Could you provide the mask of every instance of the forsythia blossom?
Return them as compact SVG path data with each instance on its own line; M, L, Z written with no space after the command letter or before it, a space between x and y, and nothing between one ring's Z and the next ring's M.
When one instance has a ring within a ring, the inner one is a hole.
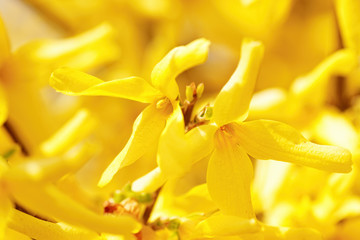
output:
M0 239L29 239L168 240L193 239L246 240L359 239L360 193L360 83L360 2L356 0L297 0L185 1L147 0L71 1L51 0L5 1L0 4L0 13L4 15L0 20L0 208ZM24 13L25 22L11 14L15 8ZM58 39L38 39L37 33L47 36L58 33ZM22 26L32 25L35 31L22 35Z

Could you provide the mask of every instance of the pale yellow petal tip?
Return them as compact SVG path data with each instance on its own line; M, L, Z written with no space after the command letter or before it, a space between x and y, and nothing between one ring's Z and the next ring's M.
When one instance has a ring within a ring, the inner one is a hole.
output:
M184 52L188 52L188 54L186 54L182 57L178 59L181 61L183 61L187 59L189 60L186 61L193 62L190 67L200 64L206 61L206 60L208 56L210 41L204 38L200 38L195 40L184 46L179 47L177 53L175 53L176 55L180 54L184 54ZM191 61L190 59L187 58L191 58ZM181 70L186 70L184 69L183 69Z
M105 187L108 183L109 184L113 177L113 174L109 174L108 171L108 169L106 169L104 173L102 175L97 185L97 186L101 188Z
M132 190L135 192L154 192L158 189L164 184L166 180L159 167L157 167L145 175L139 178L133 182L132 186Z
M261 59L264 53L264 46L262 42L249 38L244 38L242 42L241 53L242 53L241 56L247 55L250 53L257 55L256 57L260 58Z
M49 80L49 85L57 91L62 91L64 88L64 83L62 79L65 78L66 78L67 75L66 74L70 69L66 67L61 67L59 68L58 68L54 71L51 74Z
M209 49L210 43L210 41L204 38L201 38L197 39L188 44L188 47L195 48L193 49L198 49L199 52L202 52L207 53Z
M49 85L57 91L67 95L75 95L73 96L81 95L85 95L83 91L98 84L103 83L103 81L93 76L78 70L66 67L61 67L53 71L50 77L49 81Z
M105 170L101 176L101 177L97 185L97 186L101 188L104 187L111 182L114 176L119 170L122 166L120 161L118 161L118 158L115 158Z

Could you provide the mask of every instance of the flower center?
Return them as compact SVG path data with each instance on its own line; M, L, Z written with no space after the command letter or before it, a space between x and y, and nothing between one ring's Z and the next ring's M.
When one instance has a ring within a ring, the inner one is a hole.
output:
M219 148L223 148L227 146L240 144L239 143L239 139L236 134L236 133L233 122L225 125L219 127L215 134L215 146Z

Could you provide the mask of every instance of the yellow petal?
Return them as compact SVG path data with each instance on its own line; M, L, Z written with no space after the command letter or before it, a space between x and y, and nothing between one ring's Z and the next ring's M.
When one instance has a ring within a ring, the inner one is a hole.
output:
M41 144L40 148L42 153L46 156L54 156L62 153L69 149L79 141L83 139L93 130L96 125L96 120L87 109L80 109L75 115L52 136L48 140Z
M194 187L189 191L185 194L180 196L176 196L174 200L175 200L175 206L181 209L188 214L199 213L206 213L214 211L214 213L217 209L208 192L208 189L206 184L201 184Z
M19 180L21 181L25 181L29 180L34 181L55 181L59 179L63 176L69 173L73 172L77 170L81 167L92 157L93 151L93 145L85 145L84 145L74 149L63 156L59 156L46 159L36 160L28 160L17 164L13 164L10 169L6 174L6 178L16 182Z
M168 120L164 130L160 137L158 151L158 164L164 175L168 178L176 178L186 173L191 167L195 163L206 156L210 154L213 148L213 140L214 134L217 128L212 125L203 125L192 129L185 134L184 120L181 108L177 105L173 113Z
M310 142L306 139L295 129L285 124L279 122L268 120L256 120L235 125L236 133L243 148L253 157L259 159L271 159L293 163L328 171L345 173L350 172L352 163L351 158L351 153L347 150L340 147L333 146L319 145Z
M288 228L290 229L283 230L282 233L284 237L284 239L289 240L302 240L306 239L317 240L322 240L323 238L321 233L314 229L308 228Z
M132 190L136 192L154 192L158 189L164 184L166 179L165 178L159 167L157 167L145 175L138 179L133 182L132 186Z
M53 72L50 78L50 85L57 91L68 95L79 96L107 96L124 98L141 102L150 103L163 96L158 90L154 88L147 82L143 78L133 77L108 81L105 82L95 77L79 71L67 68L60 68Z
M339 146L348 149L353 153L359 148L360 144L359 140L359 136L355 127L353 123L340 112L330 109L326 109L319 113L318 115L311 124L310 129L312 135L312 139L322 144L326 144Z
M12 211L12 203L8 196L7 192L5 191L4 190L2 186L0 186L0 240L6 239L4 237L5 230L7 226L7 223L11 215Z
M223 88L215 100L213 112L213 120L219 127L235 120L242 121L246 119L251 98L257 77L264 50L261 42L254 41L249 39L245 39L242 44L241 55L240 61L235 71L229 80Z
M171 100L175 100L179 94L179 90L175 78L182 72L190 68L202 63L206 60L208 53L209 41L202 39L198 39L184 46L177 47L170 51L154 68L151 74L151 80L152 84Z
M21 233L11 229L12 228L7 228L5 233L6 239L7 240L32 240L31 238Z
M306 105L314 106L318 106L323 104L326 99L326 92L328 92L323 90L328 88L328 84L331 76L338 75L346 75L354 69L358 61L355 52L349 49L343 49L337 51L328 57L324 60L309 73L307 75L297 78L291 86L290 91L291 97L295 98L299 104L305 105L305 107L309 107Z
M235 216L225 215L221 214L217 214L212 216L202 221L197 225L196 230L203 236L227 236L243 234L250 233L254 233L260 231L261 227L255 218L251 219L243 218Z
M335 0L337 17L340 28L341 35L344 46L355 50L357 54L360 54L360 24L359 26L360 18L359 14L360 10L360 2L357 0Z
M209 193L212 198L219 208L224 214L247 218L253 218L254 214L251 201L250 190L250 186L253 176L253 169L251 161L244 150L238 145L229 139L226 132L220 130L215 133L215 149L209 161L207 172L207 181Z
M8 37L3 21L2 20L0 16L0 68L4 62L10 55L10 45Z
M141 225L133 218L129 216L99 215L89 210L80 204L76 202L60 191L56 187L51 185L37 184L28 181L19 182L15 183L10 181L8 182L13 196L18 203L36 214L42 216L60 221L79 227L102 233L122 234L136 232L140 229Z
M53 71L55 68L65 66L84 70L88 70L110 61L116 60L120 54L119 47L116 42L114 34L114 29L108 24L101 24L88 31L70 38L58 40L44 40L34 41L23 46L16 51L12 59L13 63L22 67L24 72L32 74L40 74L41 78L35 80L44 80L48 78L48 71Z
M9 227L34 239L41 240L46 240L50 239L55 240L75 240L88 239L90 240L99 239L98 233L93 232L79 229L59 223L55 223L39 219L27 214L17 210L15 210L11 217L9 224L8 222Z
M165 126L166 120L168 116L171 106L166 106L171 103L165 103L166 105L162 109L158 109L155 103L149 106L139 115L134 124L133 129L132 135L123 149L116 157L103 173L99 182L98 186L102 187L109 183L118 170L133 163L137 160L149 150L156 147L158 142L159 137Z
M294 118L298 112L299 104L292 102L287 91L279 88L270 88L261 91L254 94L251 100L249 112L248 120L261 119L267 119L287 121ZM286 109L286 111L283 110Z

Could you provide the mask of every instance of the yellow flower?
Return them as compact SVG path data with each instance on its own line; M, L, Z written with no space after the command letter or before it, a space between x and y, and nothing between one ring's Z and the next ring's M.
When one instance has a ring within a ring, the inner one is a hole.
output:
M306 140L301 134L291 127L282 123L269 120L259 120L243 122L247 117L249 105L263 52L263 47L260 42L245 40L242 45L241 60L236 70L228 82L223 88L215 100L210 124L194 128L189 132L185 134L182 114L179 108L175 109L160 139L158 156L159 166L163 174L169 178L183 174L183 170L211 152L207 173L207 183L210 195L223 214L235 216L242 218L255 218L250 193L250 186L253 176L253 166L247 154L257 159L271 159L293 163L328 171L345 173L351 171L351 153L341 147L317 145Z
M206 60L209 42L203 39L199 39L185 46L175 48L166 55L153 69L150 83L143 79L138 77L132 77L104 82L97 78L78 71L65 68L61 68L52 73L50 80L50 85L60 92L70 95L107 96L120 97L150 104L138 117L134 123L132 135L124 148L105 171L102 176L99 182L99 186L103 186L110 182L113 177L118 170L135 162L147 152L156 147L159 137L165 126L167 118L178 105L179 90L175 79L179 74L185 70L201 63Z
M53 96L53 90L49 91L48 86L48 78L52 71L61 66L65 66L77 68L84 70L92 69L114 60L119 55L119 49L114 43L113 29L107 24L100 25L86 32L67 39L55 40L39 40L30 42L24 45L12 53L10 51L6 33L0 22L0 35L1 53L0 62L1 66L0 77L6 91L9 111L8 122L20 137L28 152L32 153L36 152L38 145L61 126L66 119L70 117L74 108L73 104L64 105L54 111L53 106L50 102L54 103L57 98ZM5 112L0 109L1 115ZM23 107L26 101L27 107ZM21 120L26 118L26 122Z
M32 236L45 236L52 233L59 235L65 239L69 239L72 234L78 234L75 229L69 227L69 231L59 225L47 222L25 215L18 211L13 209L13 202L9 199L14 199L16 203L28 210L45 218L64 222L82 228L90 230L92 232L119 234L130 234L139 231L141 226L136 220L129 216L103 216L89 210L60 191L54 184L57 181L65 175L77 170L89 159L92 152L89 145L83 145L80 149L70 152L63 156L40 160L29 160L19 163L14 163L10 165L1 157L1 176L0 174L1 188L1 223L2 231L9 220L9 227ZM46 226L48 230L43 229ZM83 234L80 230L79 234Z
M350 49L341 49L326 58L311 71L308 73L295 79L288 91L278 88L273 88L258 92L254 96L251 102L249 115L249 119L267 118L275 120L286 121L286 122L298 127L308 124L316 114L324 108L329 92L331 77L339 75L342 76L347 76L357 66L357 60L355 52Z

